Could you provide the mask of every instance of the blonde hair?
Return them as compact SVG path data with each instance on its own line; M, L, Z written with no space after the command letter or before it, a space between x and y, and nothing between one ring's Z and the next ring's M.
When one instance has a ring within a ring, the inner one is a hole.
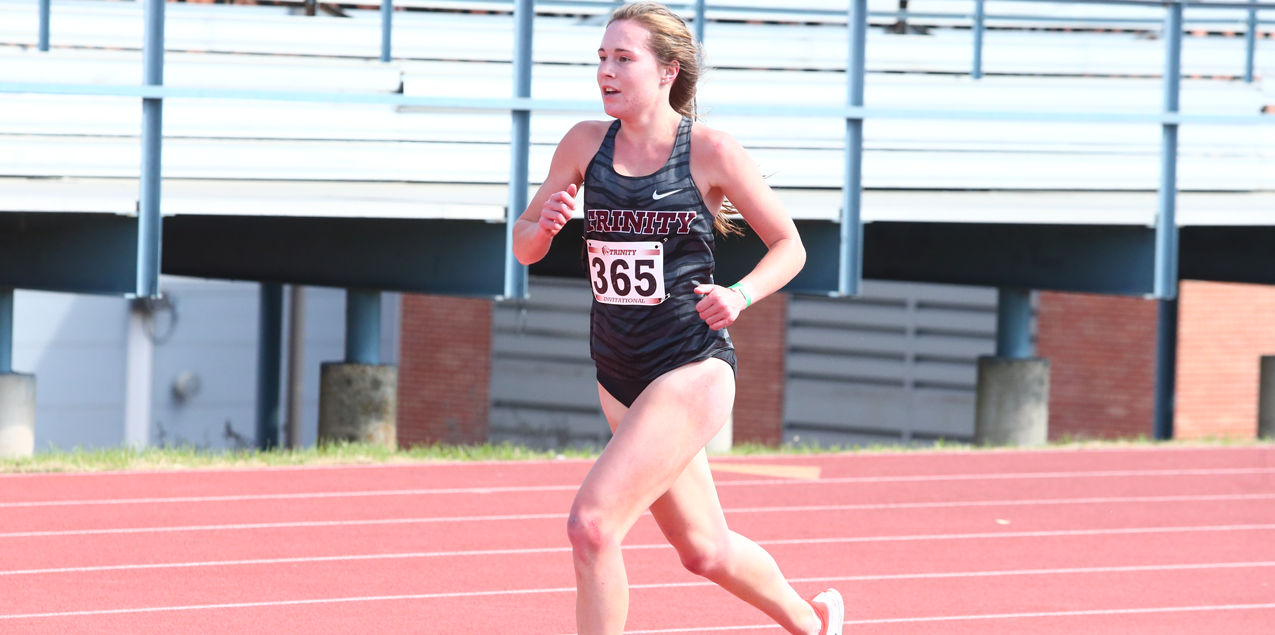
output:
M696 90L704 64L702 44L696 40L682 19L664 5L656 2L636 2L619 7L613 11L607 23L608 27L617 21L630 20L644 27L649 33L648 44L660 64L667 66L677 61L679 69L670 91L669 98L670 105L676 112L693 120L699 120L696 103ZM724 199L722 208L714 217L714 228L723 235L744 234L725 214L737 212L734 206Z

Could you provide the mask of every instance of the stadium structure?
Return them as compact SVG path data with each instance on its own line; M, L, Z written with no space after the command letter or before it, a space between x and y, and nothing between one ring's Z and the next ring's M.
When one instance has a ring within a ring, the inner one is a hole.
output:
M397 390L358 388L341 398L370 400L389 410L399 444L511 440L541 447L606 443L587 344L589 296L568 230L545 261L524 270L509 258L506 229L547 167L555 143L575 120L603 117L595 92L593 53L612 3L587 1L407 0L391 5L304 2L194 3L0 0L0 287L0 419L28 421L31 448L188 443L208 447L314 443L332 374L346 367ZM1269 5L1260 2L806 1L676 4L704 40L712 70L698 98L705 120L743 142L797 221L811 258L789 290L751 308L732 330L742 361L734 421L723 442L916 443L973 439L997 385L1048 421L1048 436L1255 436L1261 411L1275 418L1275 325L1275 194L1275 98L1263 85L1271 59ZM757 239L721 240L718 282L733 283L761 253Z

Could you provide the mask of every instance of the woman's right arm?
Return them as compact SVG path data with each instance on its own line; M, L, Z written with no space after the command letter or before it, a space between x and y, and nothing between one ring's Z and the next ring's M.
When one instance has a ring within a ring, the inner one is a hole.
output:
M581 122L573 127L564 137L555 151L548 175L521 216L516 220L513 230L513 253L520 263L527 265L537 262L545 256L554 237L578 210L577 194L583 181L583 159L588 156L591 142L596 152L597 141L594 129L599 122Z

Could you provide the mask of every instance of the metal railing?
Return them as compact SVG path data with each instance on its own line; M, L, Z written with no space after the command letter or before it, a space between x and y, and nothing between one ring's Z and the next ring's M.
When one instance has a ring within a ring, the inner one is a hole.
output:
M1161 167L1155 265L1155 297L1172 299L1176 292L1177 269L1176 194L1177 130L1182 123L1238 124L1267 124L1275 118L1258 115L1182 115L1179 111L1183 9L1188 6L1261 9L1275 7L1275 3L1177 1L1162 3L1139 0L1019 0L1015 1L1155 6L1164 8L1165 58L1163 109L1158 113L1064 112L933 109L884 109L863 107L867 17L866 0L850 0L848 13L847 101L845 107L790 105L718 105L716 114L767 116L836 117L846 121L845 143L846 155L843 194L840 294L851 295L858 293L861 265L860 193L862 189L863 122L865 118L1137 123L1155 123L1162 126ZM167 98L243 99L276 101L379 104L511 113L511 152L508 227L527 205L531 111L595 111L597 104L530 98L534 0L514 0L515 39L513 95L508 99L418 97L401 94L373 94L174 88L163 86L164 44L164 0L145 0L144 82L141 86L68 85L28 83L0 83L0 92L21 93L141 97L143 103L142 156L139 226L138 296L157 295L160 251L160 158L162 151L162 103ZM518 297L525 293L525 270L508 255L505 296ZM390 9L384 9L382 57L389 57ZM705 3L699 0L693 4L701 28Z
M975 0L974 13L923 13L903 11L889 12L867 12L867 18L894 18L900 20L915 18L969 20L973 38L973 47L970 74L975 80L983 76L983 56L984 36L988 21L1040 21L1077 21L1096 24L1148 24L1154 20L1141 18L1089 17L1085 18L985 13L985 0ZM1253 82L1258 24L1275 24L1275 21L1259 21L1258 9L1271 6L1259 4L1258 0L1244 2L1185 2L1186 6L1216 9L1234 9L1247 11L1247 17L1243 20L1245 36L1245 60L1242 78L1247 83ZM826 9L804 8L755 7L715 4L711 8L718 11L826 16L840 16L846 13ZM381 26L380 61L387 62L392 60L392 44L393 0L382 0L380 8ZM707 4L706 0L695 0L688 4L668 3L669 7L692 11L692 27L698 40L704 42ZM39 0L38 50L48 52L50 43L51 0ZM1163 3L1140 0L1003 0L1021 2L1031 2L1108 4L1161 7ZM605 0L554 0L555 5L607 8L615 7L618 3ZM1187 20L1183 24L1235 24L1235 20L1208 18ZM520 0L469 0L475 2L507 5ZM303 5L311 0L285 0L277 3Z

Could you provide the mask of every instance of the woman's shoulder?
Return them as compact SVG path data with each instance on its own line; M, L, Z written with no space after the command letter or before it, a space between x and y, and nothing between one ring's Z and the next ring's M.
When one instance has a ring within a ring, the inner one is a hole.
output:
M576 123L564 136L558 147L565 147L574 153L583 153L591 156L596 153L604 139L611 124L611 121L598 121L589 120Z
M730 168L740 161L748 162L747 153L739 142L731 135L724 131L712 128L706 124L697 121L693 124L691 134L691 150L692 160L701 165Z

